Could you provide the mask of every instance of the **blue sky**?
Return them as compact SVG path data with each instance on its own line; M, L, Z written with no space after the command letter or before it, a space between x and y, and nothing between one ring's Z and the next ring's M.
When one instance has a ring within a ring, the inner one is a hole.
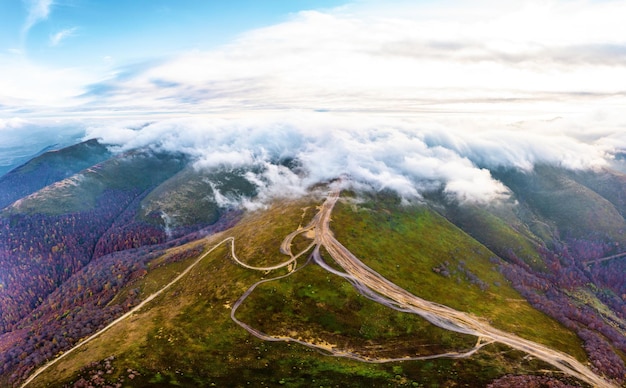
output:
M560 0L523 0L507 2L487 0L406 1L358 0L226 1L176 0L5 0L0 3L0 119L34 117L108 115L113 111L131 115L302 109L316 111L397 111L409 114L437 111L490 112L534 111L555 117L571 110L586 97L586 104L618 98L626 89L626 28L622 18L626 11L626 1Z
M0 4L0 23L3 32L0 36L0 46L4 52L20 53L35 61L62 66L104 66L114 61L119 64L172 54L194 49L209 49L217 45L226 43L241 32L279 22L287 18L290 14L304 9L334 7L340 5L346 1L328 0L258 1L250 0L224 1L181 0L3 0Z
M48 146L69 144L84 135L84 122L38 122L37 117L60 99L71 98L98 87L91 84L180 54L195 50L208 50L228 43L244 32L284 21L299 11L312 8L323 9L341 6L345 0L312 0L268 1L240 0L234 1L194 0L1 0L0 5L0 66L9 85L0 94L0 175L16 163L22 162L31 155ZM81 103L73 100L69 104L71 112L62 115L72 116L72 105ZM46 92L52 96L38 102Z
M426 141L425 158L410 165L432 167L432 159L448 160L444 154L429 150L430 145L442 144L458 158L458 170L481 181L485 172L476 166L501 161L528 169L537 160L575 167L595 166L626 148L626 0L446 0L438 1L378 0L205 1L197 0L1 0L0 9L0 165L10 165L17 155L27 156L48 145L82 137L99 137L110 143L140 146L153 142L202 154L202 139L212 139L218 123L236 132L244 126L264 126L259 132L279 143L272 131L283 128L303 128L326 137L330 128L343 128L359 138L359 128L375 123L381 128L402 128ZM432 179L453 173L437 163ZM400 183L408 156L402 161L394 158ZM372 141L384 139L363 129ZM194 139L183 135L193 126ZM244 151L223 154L227 160ZM324 144L324 138L314 138L312 144ZM458 183L464 189L473 185Z

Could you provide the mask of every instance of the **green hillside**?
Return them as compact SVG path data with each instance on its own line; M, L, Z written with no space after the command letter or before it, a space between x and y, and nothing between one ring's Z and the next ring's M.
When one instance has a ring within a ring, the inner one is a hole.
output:
M85 169L110 158L112 154L107 148L96 140L92 139L81 143L57 150L51 150L40 155L0 177L0 209L27 195L34 193L44 187L69 177Z
M133 387L150 386L445 386L481 386L508 373L545 373L546 365L500 345L488 345L471 358L396 362L375 364L328 356L299 344L258 340L230 319L231 305L256 281L286 273L282 269L269 274L239 267L230 257L228 246L223 245L208 256L184 278L144 308L43 373L30 387L61 386L67 382L94 378ZM426 206L405 207L392 197L382 196L357 204L349 199L337 205L331 226L339 240L366 263L384 276L417 295L484 318L494 326L558 349L585 361L580 340L573 333L530 306L497 270L499 259L488 249ZM288 336L317 344L346 350L370 358L404 357L470 349L477 339L436 328L418 317L386 308L363 297L346 281L312 264L304 266L306 259L302 258L298 264L302 269L289 277L260 285L237 311L237 318L271 335ZM321 200L309 198L275 205L269 209L248 214L232 229L201 242L208 249L228 236L235 236L237 255L250 264L263 265L282 262L286 258L278 248L284 236L310 220ZM161 259L155 259L146 275L128 286L147 296L173 278L196 258L160 267ZM296 240L297 247L306 246L306 240Z
M547 240L551 237L551 228L544 222L538 221L535 216L525 224L513 209L520 211L521 205L514 208L504 205L496 207L487 207L468 204L453 204L448 206L444 214L456 225L468 233L495 253L506 260L512 260L519 258L534 269L542 272L546 270L545 264L535 249L544 242L535 233Z
M142 202L140 217L147 220L151 219L150 215L155 213L166 214L175 226L203 224L213 224L220 216L220 207L216 200L216 196L221 196L228 200L235 201L242 197L251 197L256 193L253 185L243 177L244 170L236 170L200 171L190 166L188 166L160 185L147 196Z
M512 170L496 173L495 176L507 185L524 202L538 215L554 223L564 238L568 237L592 239L599 239L617 242L623 246L626 244L626 222L623 216L611 201L594 191L594 187L588 187L571 178L571 173L566 170L551 166L539 165L531 172ZM613 184L617 183L613 178Z
M25 174L34 172L42 167L42 165L48 165L55 169L70 171L79 171L94 164L98 163L112 156L112 153L95 139L91 139L74 145L55 150L48 151L32 159L23 165L13 170L16 173Z
M11 213L26 213L63 214L81 211L94 208L96 202L106 190L113 190L142 191L158 185L182 169L186 163L185 157L153 153L149 149L130 152L107 159L65 179L61 180L17 201L4 211Z

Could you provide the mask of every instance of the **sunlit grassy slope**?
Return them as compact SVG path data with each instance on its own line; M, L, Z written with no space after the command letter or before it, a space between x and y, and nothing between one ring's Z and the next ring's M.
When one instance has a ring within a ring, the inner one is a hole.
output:
M535 270L543 272L546 268L544 262L536 251L537 244L542 244L541 238L548 240L552 231L549 225L541 221L534 219L523 222L513 209L520 210L522 206L511 207L501 204L492 207L467 204L460 205L452 204L447 208L446 215L454 224L461 228L502 258L506 260L512 260L514 256L525 262ZM528 216L536 217L528 212Z
M223 246L204 259L189 275L139 312L50 369L33 382L32 387L59 386L78 379L80 369L111 356L112 373L102 376L112 382L124 381L125 386L359 386L481 386L506 373L531 373L547 368L542 363L524 358L524 354L496 345L489 345L472 358L457 360L446 359L373 364L331 357L297 344L260 341L230 320L230 307L249 286L260 279L275 276L240 268L231 260L227 247ZM350 201L339 203L333 215L332 228L341 241L367 264L389 279L417 295L485 318L495 326L569 353L580 359L585 357L576 336L551 319L533 309L510 286L497 270L498 260L492 252L427 207L403 207L393 197L369 198L357 205ZM365 299L343 280L309 264L290 277L260 286L243 304L237 314L238 318L271 335L287 335L316 343L348 349L368 357L400 357L410 355L424 355L471 348L476 339L441 330L414 316L399 313ZM205 241L207 249L227 236L235 236L239 257L255 265L278 263L286 258L277 250L283 237L313 216L320 199L278 203L270 209L249 214L232 229ZM138 288L146 296L166 283L195 259L160 267L154 262L147 275L127 287ZM90 379L90 372L103 367L93 366L83 371L81 376ZM299 240L296 247L306 246L307 241Z
M619 182L624 182L623 176L615 174L607 178L604 187L601 183L606 174L588 173L588 179L583 179L586 174L578 175L558 167L539 165L531 172L526 172L515 170L498 171L494 175L511 189L520 199L530 207L535 214L552 221L564 239L569 237L591 239L607 240L622 246L626 245L626 221L620 212L620 208L625 209L621 198L623 187Z
M123 190L140 192L158 185L182 169L186 163L185 159L178 155L168 155L154 153L148 150L130 152L107 159L65 179L61 180L19 200L4 211L15 213L42 213L52 215L64 214L91 209L106 190Z
M140 217L150 221L149 215L154 212L167 214L174 226L181 226L201 224L211 224L217 221L220 215L220 206L216 200L216 196L221 196L223 201L235 201L242 197L251 197L256 194L254 186L243 177L245 171L236 169L232 170L202 171L196 169L191 166L187 167L160 185L147 196L142 202Z
M66 178L86 168L90 167L111 157L111 154L106 147L102 145L96 140L90 140L58 150L47 151L19 167L0 177L0 209L25 196L53 183Z

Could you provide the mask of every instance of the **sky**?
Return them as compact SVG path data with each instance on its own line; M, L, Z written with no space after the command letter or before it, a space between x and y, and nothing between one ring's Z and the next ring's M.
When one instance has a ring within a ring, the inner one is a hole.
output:
M506 2L491 0L341 0L246 1L154 0L2 0L0 10L0 172L46 146L94 136L123 149L150 144L195 155L199 165L243 163L232 155L248 155L247 163L266 163L272 158L286 153L307 161L308 183L343 171L376 188L392 187L407 196L417 196L426 187L442 183L449 192L466 199L494 198L506 195L507 189L491 177L487 168L504 165L530 170L535 163L551 163L571 168L596 168L610 164L626 147L626 0L523 0ZM253 135L254 143L235 137Z

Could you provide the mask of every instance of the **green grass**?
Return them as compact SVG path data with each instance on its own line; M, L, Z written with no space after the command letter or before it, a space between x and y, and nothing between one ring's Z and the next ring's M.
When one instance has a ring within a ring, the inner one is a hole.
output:
M186 162L182 159L174 156L167 156L150 153L149 151L136 151L120 156L109 159L78 174L46 187L35 193L17 202L5 211L20 213L41 213L55 215L81 211L93 208L104 191L108 189L131 190L144 190L159 184L180 170Z
M310 265L289 277L278 281L263 284L246 301L238 312L238 318L269 334L281 336L292 336L296 333L309 342L329 344L339 349L350 350L362 356L376 358L397 358L420 355L432 355L450 351L461 351L472 348L476 341L475 337L453 333L436 327L417 316L395 311L361 296L348 282L337 276L329 273L317 266Z
M457 207L447 213L455 224L461 228L502 258L510 261L512 253L536 271L545 272L547 268L536 249L536 245L542 243L518 218L506 205L502 205L500 209L466 204Z
M447 305L453 308L487 318L494 326L561 350L584 361L585 357L580 341L574 333L568 330L546 315L534 309L512 288L507 280L498 272L495 264L490 259L496 255L470 237L437 213L424 206L404 207L391 197L380 196L356 209L352 205L338 204L333 214L332 229L341 242L368 265L396 284L423 298ZM465 276L460 268L466 268L488 286L485 291ZM448 278L434 272L433 269L447 262L451 274Z
M91 362L115 355L113 379L125 377L127 386L309 386L465 386L483 386L503 374L531 372L547 368L542 363L525 359L523 354L498 345L488 345L472 358L372 364L327 356L299 344L260 341L230 320L230 306L254 282L274 275L243 269L232 262L227 245L212 253L182 280L143 309L43 374L32 386L58 386L77 378L80 369ZM355 209L349 205L338 204L331 225L339 240L367 263L388 278L418 295L489 319L495 325L584 358L576 337L542 314L535 311L510 288L489 260L492 253L438 215L424 207L403 208L386 196ZM395 357L410 354L432 354L448 350L464 350L473 344L474 338L441 330L412 315L400 313L372 302L357 294L349 283L311 264L290 277L260 286L241 307L237 317L275 336L288 334L313 341L327 343L369 356ZM311 198L297 202L287 202L266 210L249 214L234 228L206 243L207 248L227 235L236 236L238 257L254 265L274 264L286 260L277 249L284 236L309 220L320 201ZM191 259L186 262L153 267L141 281L128 286L148 294L175 276ZM453 272L449 279L436 274L432 268L446 261ZM473 273L490 286L484 291L467 279L467 273ZM129 385L126 371L128 367L141 373ZM308 241L301 239L296 244L304 247Z
M176 226L203 224L211 224L218 220L220 209L214 198L214 188L219 190L220 194L231 199L242 197L252 197L255 193L255 187L244 178L245 171L240 169L229 171L220 171L204 172L198 171L190 165L159 186L142 201L141 211L140 215L145 221L154 222L148 215L153 212L163 212L169 215Z
M502 181L524 200L536 214L554 222L563 237L569 237L604 240L626 244L626 238L624 234L626 230L626 221L615 206L607 199L593 191L593 187L589 188L569 177L567 171L561 168L545 165L537 165L532 173L526 173L511 171L496 174L496 177Z

